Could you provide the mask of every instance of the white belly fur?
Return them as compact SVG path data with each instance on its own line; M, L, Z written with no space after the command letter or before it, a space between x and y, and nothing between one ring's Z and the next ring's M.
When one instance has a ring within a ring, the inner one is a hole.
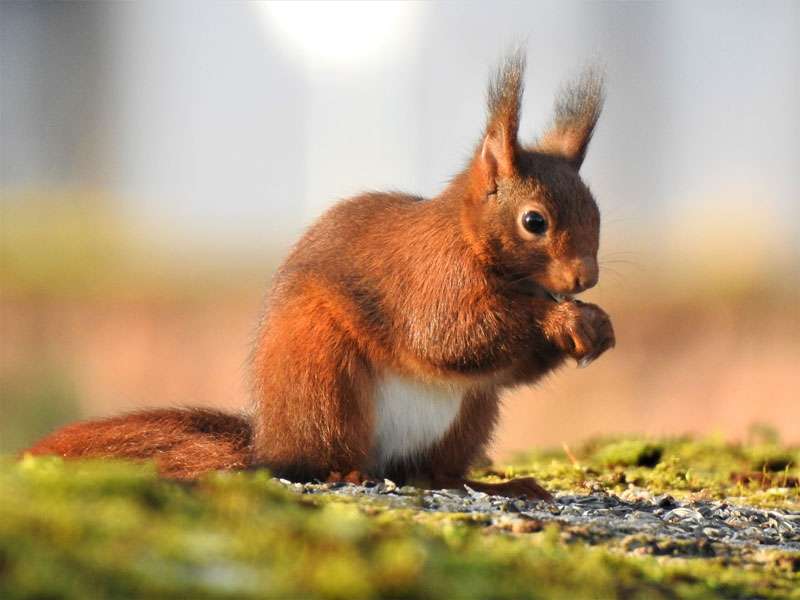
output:
M450 427L458 414L465 391L465 387L444 383L430 383L387 373L377 381L375 391L375 429L372 452L373 463L379 472L395 461L403 459L412 460L443 437Z

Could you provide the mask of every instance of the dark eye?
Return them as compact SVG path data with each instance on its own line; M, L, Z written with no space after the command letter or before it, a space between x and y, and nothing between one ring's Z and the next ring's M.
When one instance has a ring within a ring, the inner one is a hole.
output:
M547 222L544 216L538 212L534 211L528 211L523 214L522 219L523 228L530 232L537 235L541 235L547 231Z

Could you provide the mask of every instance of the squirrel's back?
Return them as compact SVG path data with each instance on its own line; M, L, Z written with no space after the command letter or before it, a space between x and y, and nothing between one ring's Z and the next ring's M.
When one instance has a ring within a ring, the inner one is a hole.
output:
M323 214L300 239L275 276L261 328L261 340L269 328L270 317L299 301L307 305L308 289L317 288L324 290L327 306L334 306L340 321L363 342L379 342L389 352L414 344L418 328L426 322L425 329L458 319L460 310L468 303L464 296L486 294L486 275L464 237L459 212L460 199L445 193L432 200L406 194L375 192L360 195L340 202Z

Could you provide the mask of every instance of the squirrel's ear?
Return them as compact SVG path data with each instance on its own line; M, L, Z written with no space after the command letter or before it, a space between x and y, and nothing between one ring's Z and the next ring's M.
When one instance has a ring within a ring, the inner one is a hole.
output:
M563 157L577 170L581 167L596 124L599 118L604 100L604 86L602 72L596 67L590 67L585 70L579 78L566 85L561 91L555 103L555 115L553 123L550 128L535 145L533 149L538 152Z
M516 161L518 149L517 137L519 124L525 65L525 58L522 51L518 50L507 57L490 83L488 91L488 119L484 137L473 161L473 171L479 185L483 191L491 192L496 186L496 179L509 177L516 172Z

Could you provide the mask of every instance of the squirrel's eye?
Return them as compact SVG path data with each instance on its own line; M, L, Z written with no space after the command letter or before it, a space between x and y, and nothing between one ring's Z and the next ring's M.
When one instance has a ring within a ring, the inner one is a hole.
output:
M538 212L534 211L528 211L523 214L522 219L523 228L530 232L537 235L541 235L547 231L547 222L544 216Z

